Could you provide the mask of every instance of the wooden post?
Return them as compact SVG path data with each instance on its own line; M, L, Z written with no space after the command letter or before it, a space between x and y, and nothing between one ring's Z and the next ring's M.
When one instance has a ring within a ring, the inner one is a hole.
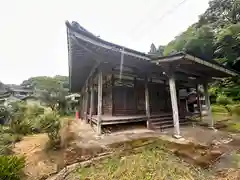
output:
M149 78L145 77L145 107L147 119L147 128L150 129L151 127L150 117L150 113L149 98L149 94L148 83L148 79Z
M167 84L165 80L164 82L164 98L165 96L164 101L164 111L166 112L168 107L166 106L168 106L167 102L168 104L168 97Z
M208 84L206 83L205 82L203 86L204 88L205 101L208 113L208 117L210 120L209 124L210 128L213 128L214 126L214 122L212 116L211 108L210 97L208 91Z
M88 87L86 87L85 98L85 108L84 119L87 124L88 121L88 106L89 98Z
M98 109L97 124L97 132L99 136L101 133L101 126L102 116L101 118L102 114L102 72L99 72L98 79Z
M82 107L81 112L81 120L84 120L85 114L85 93L82 93L82 100L81 109Z
M90 88L91 93L90 98L90 110L89 114L90 118L90 125L92 125L92 117L94 105L94 91L93 82L91 85L91 90Z
M169 78L169 80L170 92L172 108L173 115L174 131L174 135L172 135L176 138L181 138L180 134L179 121L179 119L178 104L176 90L175 79L173 75Z
M114 115L114 83L115 85L114 78L114 74L112 69L111 85L111 89L112 99L111 98L112 102L111 101L112 104L112 115Z
M82 105L82 120L85 120L85 112L86 108L85 110L86 105L85 107L86 101L85 102L86 98L85 89L84 92L81 94L83 94Z
M198 107L199 111L200 115L199 113L200 117L200 120L202 120L202 107L200 99L199 88L200 90L200 86L198 83L196 86L197 100Z

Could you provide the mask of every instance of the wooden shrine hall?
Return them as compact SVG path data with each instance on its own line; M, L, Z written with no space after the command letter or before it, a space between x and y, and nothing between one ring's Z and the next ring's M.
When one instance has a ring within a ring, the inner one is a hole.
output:
M186 118L194 114L202 115L202 105L199 90L204 89L205 105L210 118L211 114L210 102L208 92L208 83L212 81L216 78L220 78L239 75L236 72L221 65L214 61L207 61L188 54L182 53L175 54L170 56L160 57L139 52L104 40L94 35L81 26L76 22L71 22L66 21L67 30L69 71L70 91L81 94L80 117L96 127L99 135L103 126L108 125L136 122L146 122L147 128L152 129L161 129L169 127L174 127L174 137L180 137L180 126L188 123ZM196 101L197 107L189 108L191 103L189 94L195 88L195 94L192 101ZM208 126L213 127L212 119Z

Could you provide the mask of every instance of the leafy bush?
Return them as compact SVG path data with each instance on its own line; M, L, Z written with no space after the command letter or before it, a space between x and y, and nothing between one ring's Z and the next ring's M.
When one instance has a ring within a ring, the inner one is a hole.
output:
M223 105L230 115L231 113L232 115L232 110L229 105L233 104L233 100L231 98L224 95L219 95L216 100L218 104Z
M11 104L10 113L11 111L11 117L9 125L13 132L19 134L24 134L24 135L28 134L37 133L41 132L39 119L40 115L44 113L44 108L40 107L36 105L32 106L29 106L24 103L20 102L15 103Z
M0 133L13 133L12 129L8 126L2 125L0 125Z
M32 105L34 106L29 106L27 110L27 114L28 118L32 118L33 119L39 116L40 115L44 114L44 108L37 105Z
M22 138L22 136L17 134L1 133L0 136L0 155L7 155L12 154L12 144L21 140Z
M24 157L10 156L0 156L0 175L1 179L8 180L20 180L23 175L23 171L22 170L24 167L25 162L25 158Z
M61 125L60 121L60 117L57 113L52 111L53 112L49 112L43 115L42 114L41 121L41 127L48 135L49 139L49 143L50 147L57 148L59 148L61 143L60 131Z
M9 145L4 145L0 144L0 156L3 155L9 155L13 154L12 147Z
M240 105L236 105L236 107L235 105L232 111L233 111L233 114L235 114L239 116L240 116Z
M218 104L226 106L226 105L231 104L233 103L232 99L224 95L219 95L216 100Z
M227 111L225 107L221 105L212 105L211 108L212 112L221 113L227 113Z

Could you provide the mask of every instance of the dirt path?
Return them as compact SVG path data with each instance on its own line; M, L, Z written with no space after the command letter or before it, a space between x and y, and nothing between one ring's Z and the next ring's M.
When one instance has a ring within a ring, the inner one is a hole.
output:
M53 173L51 172L57 171L57 167L55 163L49 159L48 155L45 152L44 148L48 138L46 134L39 134L35 135L29 136L23 138L23 140L17 143L16 144L14 149L13 149L16 154L20 155L24 155L26 158L26 164L24 171L27 176L27 179L36 180L45 175L46 174Z

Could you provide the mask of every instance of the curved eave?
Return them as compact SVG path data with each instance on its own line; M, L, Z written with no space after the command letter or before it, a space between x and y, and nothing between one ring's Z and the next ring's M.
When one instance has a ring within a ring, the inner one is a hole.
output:
M180 64L180 68L185 66L185 68L189 71L195 72L199 70L200 69L202 74L204 74L207 76L214 77L218 78L219 77L238 76L239 74L238 72L232 69L226 67L220 64L213 60L209 61L195 57L191 55L182 52L176 54L162 57L157 57L152 60L152 62L154 62L160 65L173 63L177 64L178 63Z
M103 40L93 35L85 30L81 30L74 27L68 22L66 22L67 30L68 44L69 76L70 88L71 92L80 92L93 68L96 64L100 62L109 63L120 64L121 55L124 54L124 65L129 65L133 64L138 67L155 66L158 70L161 68L150 62L151 58L149 56L143 53L132 50Z

